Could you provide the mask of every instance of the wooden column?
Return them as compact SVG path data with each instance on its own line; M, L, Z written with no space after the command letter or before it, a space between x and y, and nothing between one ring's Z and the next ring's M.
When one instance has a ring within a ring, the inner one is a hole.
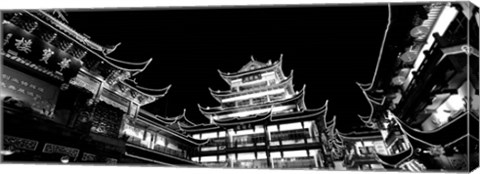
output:
M266 149L265 149L267 160L267 164L268 168L273 168L273 159L271 159L270 152L270 135L267 128L267 125L263 125L265 137L265 145Z

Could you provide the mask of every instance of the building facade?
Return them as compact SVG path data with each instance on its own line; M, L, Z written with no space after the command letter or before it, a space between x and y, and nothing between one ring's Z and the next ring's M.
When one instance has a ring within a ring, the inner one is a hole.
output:
M358 116L367 126L380 131L387 148L387 154L377 154L378 160L386 167L414 171L434 170L457 171L467 171L478 167L478 65L478 8L469 3L429 3L404 6L390 4L390 14L386 34L373 79L371 83L359 85L371 106L372 111L370 115Z
M293 71L287 76L283 75L282 64L282 56L278 61L265 63L257 61L253 58L236 73L226 73L219 71L220 76L230 85L230 89L223 91L210 89L211 94L221 105L214 107L203 107L199 105L200 112L211 121L207 124L197 124L191 125L179 124L180 128L196 139L209 140L209 143L199 146L197 153L193 154L191 159L211 167L252 168L326 168L333 167L331 156L322 146L321 135L324 135L323 123L327 110L327 101L323 107L308 110L304 102L305 86L299 91L294 90L292 81L293 77Z
M160 89L151 89L140 86L130 78L146 69L152 59L141 62L128 62L119 60L108 56L119 46L103 46L93 41L89 37L79 33L67 25L61 11L52 11L33 10L2 13L2 86L0 95L3 102L3 126L2 162L26 162L30 161L74 163L156 163L164 165L199 165L187 160L187 149L202 141L195 141L166 127L161 117L157 117L140 109L144 105L151 103L167 94L170 86Z

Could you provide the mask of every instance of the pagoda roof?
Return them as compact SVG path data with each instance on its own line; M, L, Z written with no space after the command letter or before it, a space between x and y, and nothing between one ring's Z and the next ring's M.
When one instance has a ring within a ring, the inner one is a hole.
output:
M446 146L460 140L465 137L469 134L467 127L464 126L468 124L468 118L470 114L467 114L467 112L462 112L461 114L457 115L457 117L447 123L436 129L431 131L423 131L417 130L411 127L395 116L394 118L400 125L401 131L408 136L410 140L418 141L425 145L432 146Z
M243 67L242 68L239 72L231 73L226 73L219 70L217 70L222 78L223 79L229 84L231 84L231 81L235 79L239 78L243 76L257 73L261 72L270 71L277 69L281 69L282 63L283 58L282 60L283 55L282 55L279 60L270 65L267 65L263 63L259 63L259 62L252 59L252 60ZM246 66L251 66L253 65L258 65L258 67L257 69L249 70L246 69ZM264 66L259 66L262 65Z
M159 119L151 119L154 118L159 118L157 117L151 117L151 115L147 116L139 115L137 118L138 121L141 121L151 126L155 127L168 133L171 135L186 141L187 142L197 145L203 145L209 142L209 139L203 140L196 139L188 135L183 134L184 131L180 129L176 130L170 125L179 124L179 122L174 121L170 124L164 124L162 121L158 122ZM175 120L178 120L178 117L175 117Z
M413 155L414 151L412 147L410 146L409 145L408 149L402 152L392 155L385 155L377 153L375 153L379 162L385 165L396 167L409 159Z
M191 126L186 125L182 124L180 124L181 127L184 131L189 132L197 132L202 131L217 130L221 128L221 127L215 124L210 124L212 123L207 124L201 123L203 124L199 124Z
M178 118L178 116L176 117L171 117L171 118L155 115L143 109L140 109L139 114L139 115L143 115L147 116L152 120L156 120L154 121L162 124L160 125L169 125L175 123Z
M71 40L79 46L82 47L98 57L103 61L112 66L116 68L124 71L138 73L143 71L149 65L153 58L143 62L131 62L119 60L108 56L107 55L115 50L120 44L120 42L114 46L101 46L91 40L85 36L79 33L58 19L45 12L39 9L36 13L34 13L27 11L23 11L25 12L45 25L51 28L61 34L65 37Z
M325 117L327 113L328 107L328 101L326 101L323 107L312 109L307 109L295 112L291 112L283 113L272 114L271 109L269 112L248 117L242 118L231 118L219 120L215 120L208 124L202 124L191 126L184 125L180 124L183 130L187 132L197 132L222 129L232 127L243 124L251 124L260 123L264 124L271 123L276 123L293 120L306 119L320 119L317 117Z
M357 83L358 85L362 90L362 91L370 106L371 110L370 114L366 116L358 115L361 121L368 125L371 129L375 124L372 121L372 119L373 115L377 112L379 112L379 109L384 105L386 98L386 97L377 98L372 95L367 91L362 88L362 85Z
M328 110L328 100L327 100L322 107L313 109L305 109L300 111L294 112L280 113L272 115L271 120L273 122L287 121L288 120L303 119L314 118L321 114L322 117L325 118Z
M260 91L267 89L275 88L280 87L282 87L293 84L292 83L293 75L293 70L292 70L289 76L285 79L280 82L280 83L272 85L267 87L261 88L256 88L248 90L237 92L233 93L231 90L223 91L216 90L218 91L216 91L209 88L209 90L211 94L217 101L221 102L221 99L224 98L250 93Z
M143 87L139 85L134 81L129 79L124 79L126 80L120 81L120 82L127 86L132 88L142 94L153 97L162 97L166 95L171 87L171 85L168 85L167 87L156 89L154 89Z
M272 109L268 112L260 114L256 114L255 116L237 117L226 118L217 120L213 120L213 124L215 124L221 126L229 126L242 124L246 124L264 121L265 120L271 118L272 113Z
M339 136L340 137L345 141L355 141L367 139L382 139L382 136L379 130L374 130L370 131L360 131L362 132L355 131L347 133L337 132Z
M222 114L232 113L233 112L245 109L252 109L257 108L266 107L270 105L283 105L295 103L296 104L300 103L304 103L304 97L305 89L306 85L304 85L301 91L300 91L291 98L284 100L277 101L258 105L253 105L255 106L249 105L240 107L232 108L224 108L220 106L214 107L208 107L206 108L199 105L198 106L199 109L201 113L205 116L209 115Z

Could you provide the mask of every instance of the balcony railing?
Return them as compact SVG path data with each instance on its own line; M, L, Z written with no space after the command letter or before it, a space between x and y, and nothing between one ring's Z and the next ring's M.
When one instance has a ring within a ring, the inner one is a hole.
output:
M159 145L158 144L154 146L151 148L147 145L142 143L141 139L137 138L129 138L127 141L128 143L141 147L149 149L166 154L178 157L185 159L189 158L188 157L186 153L178 150L176 150Z

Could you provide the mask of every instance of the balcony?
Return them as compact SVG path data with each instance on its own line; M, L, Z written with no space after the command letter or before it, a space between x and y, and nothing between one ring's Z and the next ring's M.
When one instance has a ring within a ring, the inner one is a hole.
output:
M178 150L176 150L159 145L158 144L154 146L151 148L146 144L142 143L141 139L133 137L132 137L127 140L127 141L130 145L134 145L138 147L147 148L145 149L151 150L157 152L161 152L161 153L177 157L184 159L187 159L188 157L186 153Z

